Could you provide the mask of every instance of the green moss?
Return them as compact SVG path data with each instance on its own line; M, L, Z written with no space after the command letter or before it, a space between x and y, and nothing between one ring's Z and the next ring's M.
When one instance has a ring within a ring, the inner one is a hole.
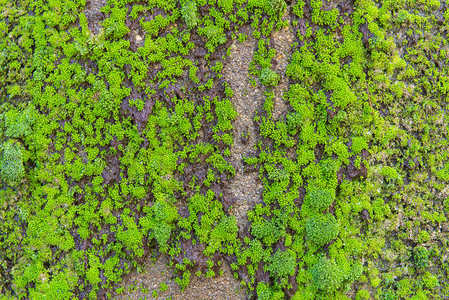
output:
M323 215L322 214L309 218L306 222L306 229L307 235L311 240L315 244L320 247L328 243L334 239L338 236L340 230L339 225L336 220L335 217L330 214Z
M315 287L321 290L328 292L332 292L339 288L343 280L343 272L335 262L334 260L325 258L326 257L320 257L316 263L312 267L310 271L312 276L312 280Z
M415 267L419 270L426 268L428 266L429 258L429 251L425 248L421 246L418 247L413 250L413 256Z
M356 299L359 300L366 299L370 299L370 293L366 290L359 290L356 296Z
M324 189L316 188L307 193L307 194L305 198L306 203L312 208L317 211L321 212L329 208L330 205L334 202L335 192L334 190L330 189Z
M259 223L253 225L251 229L252 234L257 238L261 240L267 245L269 245L276 242L284 233L284 226L280 225L275 219L270 220L272 221L267 221L265 220Z
M14 142L11 140L0 146L1 157L0 164L0 173L2 181L8 184L17 184L22 180L25 175L25 171L23 163L23 158L22 147L19 142Z
M258 284L257 289L257 293L258 299L268 300L269 299L275 299L279 300L284 298L284 293L278 289L270 287L267 283L262 282Z
M276 14L280 13L282 16L282 14L286 8L286 5L284 0L273 0L275 1L270 1L268 2L270 6L271 11Z
M295 272L296 266L296 253L290 250L282 251L279 250L274 253L274 255L268 259L267 271L269 271L272 277L278 278L279 277L289 276L293 276Z
M447 227L446 183L449 179L446 130L447 62L445 31L448 15L437 1L361 1L347 7L332 8L322 1L293 1L288 11L295 15L290 26L285 1L245 0L148 1L140 4L111 1L101 9L105 17L98 34L90 31L92 23L84 1L37 1L31 2L1 2L0 9L4 20L0 21L0 175L4 186L0 191L0 262L0 293L10 298L54 298L91 297L110 288L124 276L143 254L164 253L172 259L184 255L185 238L208 255L236 256L232 269L244 274L246 288L262 299L282 299L291 294L289 280L293 269L298 286L295 299L337 299L350 290L354 281L371 285L369 296L361 290L356 298L440 298L448 293L446 261L425 248L447 250L448 242L437 230ZM244 159L258 170L263 189L261 202L248 210L249 228L244 238L238 233L237 222L230 214L228 194L217 189L239 171L231 164L237 115L233 104L236 94L222 81L227 62L220 55L231 52L230 39L245 40L240 28L251 26L258 45L249 69L251 84L265 95L264 103L254 117L257 135L253 155ZM272 42L282 29L296 32L286 73L289 87L284 95L285 117L279 113L273 89L281 80L271 62L280 61ZM178 282L184 288L198 263L186 259L179 267ZM274 279L267 284L255 276L261 263ZM379 261L388 262L390 278L377 270ZM199 273L208 276L219 275L214 265ZM361 256L367 265L366 276L362 274ZM328 248L320 247L335 240ZM431 235L429 225L437 231Z
M278 83L280 79L280 76L274 71L269 68L263 68L260 75L260 81L263 85L270 86L276 86Z

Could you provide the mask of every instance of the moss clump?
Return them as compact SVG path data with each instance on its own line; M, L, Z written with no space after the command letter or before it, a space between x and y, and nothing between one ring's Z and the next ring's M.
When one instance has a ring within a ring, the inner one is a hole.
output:
M296 252L289 250L283 251L279 250L269 259L269 263L267 269L270 273L272 277L276 277L293 276L295 271L296 263Z
M197 5L194 1L190 1L186 3L182 6L181 12L182 16L186 24L189 29L193 29L198 24L197 9Z
M334 191L330 189L314 189L308 193L305 200L308 204L310 207L319 212L321 212L328 208L332 203L334 200Z
M16 138L22 138L31 134L32 132L31 126L34 121L35 117L35 113L34 108L29 107L26 111L20 112L14 109L8 111L4 114L0 115L0 121L4 122L6 129L5 133L7 137Z
M0 177L4 182L9 183L15 184L19 182L24 177L25 173L23 163L23 156L21 148L18 142L9 141L4 144L0 146L1 159L0 160Z
M420 246L416 248L415 247L413 254L414 262L416 269L423 269L427 267L429 260L429 251L425 248L421 246Z
M276 242L281 237L285 234L285 229L283 225L276 221L276 219L272 219L269 221L265 220L259 223L253 225L251 229L251 233L257 238L263 241L265 245L270 245Z
M286 5L285 1L283 0L272 0L270 1L269 1L271 12L275 14L282 13L285 11Z
M332 292L339 288L344 278L342 270L338 266L333 259L328 259L324 257L321 257L316 264L312 267L310 271L312 275L312 281L315 287L323 291Z
M339 233L339 225L336 220L334 216L330 214L320 215L309 218L306 223L306 231L308 236L316 245L320 247L328 243L337 237Z
M278 83L280 79L279 75L274 71L269 68L263 68L260 75L260 81L263 85L268 86L276 86Z
M262 282L257 285L257 295L259 300L279 300L284 299L284 293L281 291L272 287L267 283Z

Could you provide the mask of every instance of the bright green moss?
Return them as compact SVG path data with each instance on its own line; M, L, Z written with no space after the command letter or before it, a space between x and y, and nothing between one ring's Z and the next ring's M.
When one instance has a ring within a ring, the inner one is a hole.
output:
M366 290L361 290L357 293L356 298L357 300L370 299L370 293Z
M429 251L425 248L421 246L420 246L416 248L415 247L413 254L414 261L415 267L419 270L420 270L427 267L428 266L429 258Z
M284 294L283 292L279 290L274 288L270 288L269 284L262 282L257 285L257 293L258 299L265 300L270 300L274 299L279 300L284 298Z
M223 44L226 42L226 38L224 33L224 29L221 27L212 24L202 28L198 28L198 32L203 35L209 40L206 44L207 49L211 52L214 52L216 47L221 44Z
M253 225L251 229L252 234L257 238L261 240L267 245L269 245L276 242L284 233L284 227L277 222L273 218L270 222L265 220L259 223Z
M4 120L4 124L6 128L6 133L5 131L6 136L14 138L23 138L28 135L32 133L31 125L36 117L36 111L30 106L26 111L20 112L14 110L10 110L4 115L0 119L0 120Z
M313 209L317 211L317 212L321 212L329 208L330 205L334 202L335 192L335 191L331 189L327 189L315 188L308 192L305 198L306 203Z
M334 260L325 258L326 257L320 257L310 270L312 277L312 281L315 287L321 290L328 292L332 292L339 288L344 278L342 270L339 267Z
M0 146L1 155L0 164L0 173L2 181L8 184L17 184L22 180L25 175L25 171L23 163L23 158L22 147L19 142L14 142L11 140L1 145Z
M260 82L265 85L268 86L276 86L278 83L280 79L279 75L274 71L269 68L263 68L260 75Z
M234 216L227 217L223 216L220 221L218 225L215 227L211 233L209 245L207 247L205 251L206 254L211 254L215 252L220 249L224 250L224 246L228 244L234 243L236 241L238 229L235 218Z
M279 14L280 12L281 16L286 7L285 1L283 0L275 0L271 1L268 1L268 4L269 2L271 12L275 14Z
M175 282L180 286L182 292L185 288L186 288L190 280L190 273L187 269L183 274L182 278L178 277L175 278Z
M273 256L269 258L269 264L267 265L267 269L273 277L293 276L295 272L296 264L296 253L290 250L282 251L278 250Z
M0 3L3 20L0 24L1 140L0 174L4 183L23 182L14 189L1 189L0 232L0 260L9 262L0 266L0 293L19 298L71 298L77 288L91 298L120 280L143 251L162 252L172 258L181 255L180 238L189 239L208 255L236 255L232 269L247 272L246 286L261 299L281 299L290 294L287 278L293 273L298 284L297 299L341 298L358 278L372 288L369 298L438 298L447 294L447 264L419 249L437 244L443 254L448 244L438 230L447 225L445 184L448 178L445 98L448 88L445 30L448 18L437 2L365 1L333 8L319 0L310 2L311 11L302 0L292 2L293 28L297 33L286 73L290 87L285 97L286 113L285 119L271 90L281 80L271 63L280 58L270 43L288 23L284 1L235 0L153 1L139 5L112 0L102 10L106 17L98 33L90 32L92 22L83 1ZM244 159L259 169L264 190L261 202L248 211L249 233L240 240L236 220L224 211L223 193L214 193L217 186L237 172L229 161L234 142L233 129L237 115L233 106L234 94L226 83L224 98L220 81L227 63L213 51L232 52L221 48L228 39L239 35L240 26L253 26L253 36L260 40L249 71L261 81L248 80L267 97L254 118L261 135L256 137L256 154ZM187 261L178 268L180 277L176 281L185 289L194 264ZM374 271L379 259L389 261L391 280ZM256 282L259 262L264 264L274 282ZM199 48L196 33L206 40L208 53L197 60ZM319 247L340 236L327 250L330 259L314 257L324 251ZM368 265L368 275L360 277L364 267L351 261L362 257ZM412 275L406 266L411 256L418 272ZM216 273L208 263L208 271L196 273L215 277ZM178 179L190 175L192 165L195 173L189 183ZM423 264L432 265L432 274L423 273ZM336 217L320 215L329 208ZM430 235L427 226L434 226L436 235ZM218 91L217 98L203 96ZM358 298L368 298L361 289ZM370 172L361 177L365 166ZM418 246L410 249L410 240Z
M104 29L105 27L105 32L106 36L109 36L113 38L121 38L125 35L130 31L128 27L125 24L125 20L126 16L127 8L120 8L115 6L111 9L111 13L109 18L106 19L103 23Z
M326 214L320 214L310 218L306 222L306 229L307 235L316 245L320 247L328 243L337 237L339 233L339 225L336 220L334 216L328 213Z

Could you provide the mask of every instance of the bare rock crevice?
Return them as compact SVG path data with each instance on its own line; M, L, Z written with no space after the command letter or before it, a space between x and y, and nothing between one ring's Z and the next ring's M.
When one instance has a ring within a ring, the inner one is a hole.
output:
M173 280L177 273L173 268L166 266L169 264L167 257L161 255L154 260L148 259L144 264L145 268L141 274L135 272L128 274L125 278L119 285L119 287L124 287L124 292L120 294L114 294L112 299L123 300L132 299L165 299L169 298L173 300L193 299L210 300L220 299L231 300L245 299L245 291L241 288L239 283L233 276L229 267L226 265L222 266L223 272L222 276L209 278L199 277L191 273L189 285L182 292L179 285ZM156 290L157 296L153 298L151 294ZM166 289L162 288L166 284Z
M288 108L285 96L288 91L289 87L289 80L286 74L287 67L290 62L293 52L292 44L295 40L293 29L289 26L281 29L281 30L274 32L272 38L272 42L273 46L276 51L276 55L274 59L275 70L280 76L280 80L278 85L274 89L275 96L274 101L274 106L273 117L276 121L287 113Z
M231 46L231 53L224 65L223 76L224 80L228 82L233 91L233 96L231 101L234 105L238 115L234 123L234 143L230 150L232 159L236 168L236 174L232 180L229 187L230 191L237 200L230 211L231 214L235 215L239 229L241 230L246 227L247 221L246 212L262 199L262 185L258 177L258 171L247 172L243 160L245 156L253 155L254 150L257 139L257 133L253 121L256 113L256 109L262 106L264 97L262 89L255 88L251 85L248 70L251 61L257 48L257 41L250 34L247 39L242 43L235 41ZM248 28L243 28L244 31L249 32Z
M97 35L99 33L100 29L102 26L102 22L106 17L106 16L100 9L107 5L107 0L87 0L86 2L85 11L85 15L88 22L88 27L90 31L91 31L93 35Z

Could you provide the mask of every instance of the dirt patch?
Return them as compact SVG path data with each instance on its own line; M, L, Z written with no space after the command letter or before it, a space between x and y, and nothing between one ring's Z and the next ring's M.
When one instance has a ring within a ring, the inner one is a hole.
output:
M247 222L246 212L256 203L261 202L262 189L262 185L259 179L257 170L245 170L245 166L243 162L243 157L253 155L254 148L257 136L253 120L256 113L256 109L262 106L264 97L262 90L253 87L249 80L248 68L250 63L257 48L257 42L250 34L247 39L242 43L235 41L231 46L232 51L224 66L223 73L224 80L228 82L234 93L231 100L234 105L238 115L234 123L234 145L230 148L231 154L236 170L236 174L230 184L229 189L237 200L230 211L230 213L236 216L238 226L241 231L246 226ZM251 32L248 28L243 28L244 31Z
M240 288L240 284L233 276L231 271L228 266L224 265L222 276L213 278L200 278L193 274L191 275L189 284L185 290L181 291L180 286L173 280L177 273L173 268L167 267L168 261L165 257L161 256L154 260L149 259L144 263L145 269L141 274L134 272L125 277L118 287L123 287L125 291L121 294L113 294L111 298L120 300L131 299L170 299L174 300L189 299L208 300L217 299L242 300L246 298L244 289Z
M292 45L295 39L292 26L289 26L278 31L274 32L271 42L273 46L276 51L276 55L273 62L273 66L275 67L275 71L280 75L280 82L274 89L275 96L274 101L274 107L273 116L276 121L283 115L287 112L287 105L284 96L287 92L289 87L289 80L286 75L286 71L287 67L290 62L292 56L293 50ZM287 11L285 16L290 15ZM290 25L290 19L288 24Z
M99 31L102 26L102 22L106 17L106 15L100 11L102 7L103 7L107 4L107 0L87 0L85 8L85 12L84 12L88 22L88 27L92 34L97 35Z

